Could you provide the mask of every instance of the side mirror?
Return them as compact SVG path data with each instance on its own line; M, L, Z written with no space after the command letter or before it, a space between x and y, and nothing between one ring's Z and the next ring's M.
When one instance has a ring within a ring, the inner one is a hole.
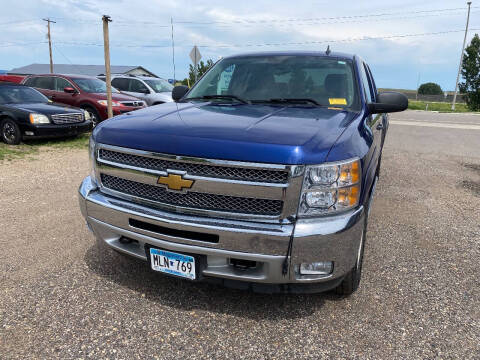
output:
M404 94L396 92L383 92L378 94L376 103L369 103L368 106L369 109L372 114L385 113L398 112L406 110L408 107L408 98Z
M183 85L178 85L180 86L175 86L172 91L172 97L174 101L179 101L189 90L189 88L187 86Z
M65 93L69 93L72 94L76 93L76 90L74 88L70 87L66 87L63 89Z

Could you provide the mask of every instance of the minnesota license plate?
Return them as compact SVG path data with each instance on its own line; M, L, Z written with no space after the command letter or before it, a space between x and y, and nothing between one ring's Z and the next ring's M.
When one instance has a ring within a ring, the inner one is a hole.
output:
M196 280L195 267L195 258L191 256L176 253L159 249L150 248L150 254L151 266L153 270L177 276L187 278L191 280Z

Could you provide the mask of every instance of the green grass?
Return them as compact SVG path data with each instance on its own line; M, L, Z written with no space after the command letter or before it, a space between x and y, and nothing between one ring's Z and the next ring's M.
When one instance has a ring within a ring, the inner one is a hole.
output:
M456 104L455 111L451 110L451 103L430 102L420 101L409 100L409 104L408 108L412 110L425 110L428 103L428 111L450 112L454 112L458 113L463 112L470 112L470 111L465 104Z
M66 138L47 140L27 140L18 145L10 145L0 142L0 160L6 160L10 161L16 159L28 157L37 154L40 149L88 149L88 144L89 134L83 134L73 138Z

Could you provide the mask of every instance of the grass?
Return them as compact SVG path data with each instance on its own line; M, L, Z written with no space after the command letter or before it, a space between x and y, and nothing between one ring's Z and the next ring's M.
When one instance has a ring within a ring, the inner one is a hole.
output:
M28 140L18 145L10 145L0 142L0 160L6 160L10 161L15 159L24 158L38 153L40 149L88 149L88 144L89 134L83 134L73 138L64 138L48 140Z
M412 110L426 110L428 103L428 111L451 112L461 113L462 112L471 112L466 106L466 104L456 104L455 111L451 111L451 104L449 103L431 102L421 101L409 100L409 104L408 108Z

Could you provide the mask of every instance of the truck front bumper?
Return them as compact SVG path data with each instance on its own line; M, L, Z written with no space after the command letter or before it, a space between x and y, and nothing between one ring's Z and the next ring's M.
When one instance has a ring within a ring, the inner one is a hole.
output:
M265 284L277 287L272 291L302 291L306 289L313 291L325 291L337 286L355 265L364 226L364 212L363 207L346 214L318 219L310 219L298 220L294 223L277 224L208 218L183 215L150 208L106 195L100 192L88 176L79 187L80 208L88 226L98 239L120 252L148 261L145 250L145 245L182 253L198 255L205 259L199 278L242 288L250 286L261 291ZM301 263L312 263L321 261L333 261L333 271L327 275L301 275L298 270ZM247 260L257 263L253 268L241 269L232 264L232 260ZM293 236L293 245L287 274L282 273L289 242ZM208 240L202 241L195 238Z

